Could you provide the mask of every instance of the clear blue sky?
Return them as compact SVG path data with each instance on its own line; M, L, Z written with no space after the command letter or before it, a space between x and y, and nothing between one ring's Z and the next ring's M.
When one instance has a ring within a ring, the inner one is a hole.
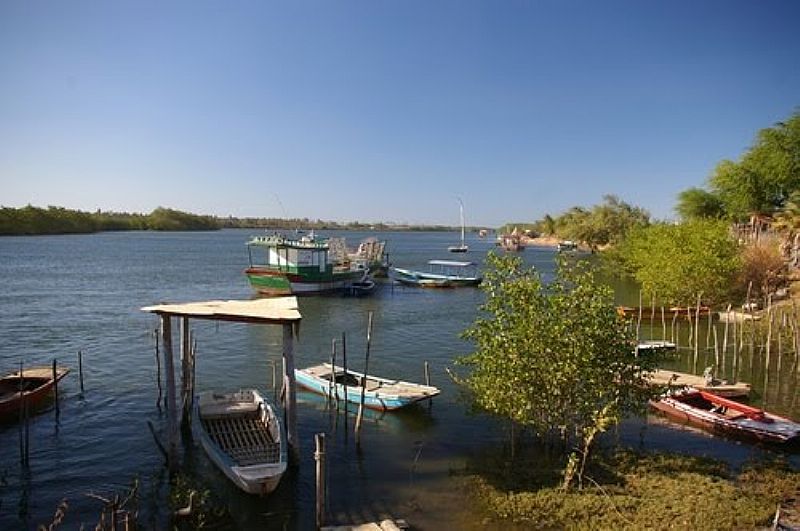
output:
M464 200L467 223L493 226L560 213L574 205L593 206L608 192L649 210L657 218L672 217L677 192L702 183L722 158L737 159L751 144L757 131L791 115L800 105L800 2L794 0L466 1L121 1L3 0L0 4L0 206L27 205L142 212L165 206L202 214L397 222L458 224L458 196Z

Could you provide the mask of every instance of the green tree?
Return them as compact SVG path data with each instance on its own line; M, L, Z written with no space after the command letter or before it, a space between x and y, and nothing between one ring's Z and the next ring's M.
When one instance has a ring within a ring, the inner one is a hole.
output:
M753 214L770 214L781 207L793 192L800 190L800 113L796 112L785 122L779 122L772 127L763 129L758 133L755 143L741 158L738 162L724 160L717 167L709 180L710 192L721 200L729 218L743 220Z
M722 200L716 195L704 189L693 187L679 193L678 198L678 202L675 209L679 216L684 220L690 220L700 218L712 218L719 219L725 217L725 209Z
M733 240L727 223L717 220L698 219L679 224L660 223L632 231L617 251L617 256L628 272L632 274L646 293L656 296L665 303L683 305L694 302L700 295L707 304L719 303L727 300L741 265L738 244Z
M523 268L520 257L490 255L487 259L487 269L482 287L487 296L481 315L462 335L476 344L474 353L459 359L470 371L464 383L471 390L475 404L478 408L529 427L545 442L567 442L579 448L585 464L594 435L621 419L628 412L640 409L649 395L645 385L646 372L653 369L656 359L640 359L641 363L632 363L632 335L616 311L612 289L598 283L586 261L570 265L564 259L559 262L555 280L546 286L537 270ZM571 467L567 466L567 483Z

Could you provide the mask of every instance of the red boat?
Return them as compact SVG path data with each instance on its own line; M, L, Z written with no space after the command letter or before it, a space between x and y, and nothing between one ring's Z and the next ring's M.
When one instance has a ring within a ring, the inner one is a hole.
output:
M19 415L19 411L23 404L27 403L30 411L35 410L46 402L56 382L62 379L69 371L67 367L57 368L55 378L52 367L33 367L23 369L21 377L18 371L7 375L0 378L0 419L9 420Z
M685 390L679 391L650 402L651 407L672 418L695 425L715 433L752 441L786 445L800 443L800 424L781 416L707 392L689 388Z

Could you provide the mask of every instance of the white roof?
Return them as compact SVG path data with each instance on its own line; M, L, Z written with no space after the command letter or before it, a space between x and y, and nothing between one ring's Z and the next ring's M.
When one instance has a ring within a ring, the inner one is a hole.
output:
M446 266L459 267L466 267L474 265L474 263L469 261L461 261L439 260L430 260L427 264L434 265Z
M243 322L276 323L285 323L298 322L302 319L295 296L268 298L249 300L238 300L197 302L173 304L164 304L144 307L140 310L154 313L217 320Z

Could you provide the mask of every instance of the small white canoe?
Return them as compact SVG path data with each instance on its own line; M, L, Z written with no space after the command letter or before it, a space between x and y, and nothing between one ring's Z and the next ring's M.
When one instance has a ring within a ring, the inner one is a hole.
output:
M212 462L239 488L247 493L267 495L275 489L287 467L287 455L285 441L278 417L273 409L256 390L249 389L230 393L205 392L198 396L196 411L199 422L194 423L202 445Z
M691 374L668 370L659 369L652 374L651 380L654 384L659 385L686 386L702 391L713 393L718 396L731 398L732 397L745 397L749 395L751 390L751 384L743 382L729 383L715 379L709 384L705 377Z

